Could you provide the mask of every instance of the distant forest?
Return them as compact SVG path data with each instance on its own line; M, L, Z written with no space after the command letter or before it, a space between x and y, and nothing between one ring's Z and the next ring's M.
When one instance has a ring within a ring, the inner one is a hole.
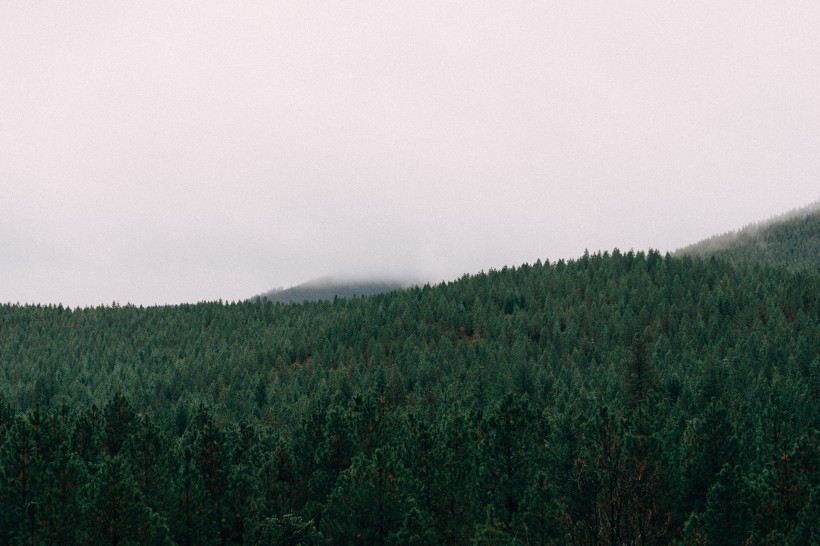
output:
M740 230L718 235L679 250L674 254L706 257L713 256L724 258L736 263L758 264L776 266L792 269L820 269L820 200L810 205L760 223L750 225Z
M273 302L290 303L299 303L326 300L332 300L337 297L351 297L372 295L400 289L410 286L415 283L408 281L401 281L393 279L355 280L338 280L331 278L323 278L288 288L278 288L254 297L253 300L268 300Z
M820 544L820 319L820 278L816 250L817 225L797 223L770 243L784 248L765 256L794 256L810 250L815 261L787 268L778 257L755 263L725 255L704 257L616 251L467 275L456 281L369 296L299 304L264 301L149 307L0 306L0 544L306 544L662 545Z

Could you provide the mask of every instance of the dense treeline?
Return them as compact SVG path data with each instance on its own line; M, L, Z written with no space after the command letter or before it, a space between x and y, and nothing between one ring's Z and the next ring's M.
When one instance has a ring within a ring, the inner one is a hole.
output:
M269 303L212 303L143 309L131 306L82 309L11 305L0 308L0 544L83 543L231 544L817 544L820 515L820 369L819 272L736 266L728 262L617 251L566 262L530 265L468 276L454 282L367 297L297 305Z

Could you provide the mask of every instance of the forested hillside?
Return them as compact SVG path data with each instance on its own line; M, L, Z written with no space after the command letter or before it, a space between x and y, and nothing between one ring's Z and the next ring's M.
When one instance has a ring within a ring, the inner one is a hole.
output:
M763 223L750 225L736 232L731 232L709 238L679 250L674 254L705 257L716 256L737 263L758 264L796 269L820 269L820 201Z
M254 297L254 301L264 299L274 302L289 303L299 303L326 300L332 300L337 297L351 297L372 295L400 289L415 284L409 281L404 282L392 279L370 280L337 280L329 277L308 282L285 289L275 289Z
M820 403L820 273L817 268L749 267L718 259L614 251L567 262L539 263L466 276L454 282L364 297L295 305L269 302L217 303L146 308L130 306L80 309L6 305L0 311L0 544L734 544L820 544Z

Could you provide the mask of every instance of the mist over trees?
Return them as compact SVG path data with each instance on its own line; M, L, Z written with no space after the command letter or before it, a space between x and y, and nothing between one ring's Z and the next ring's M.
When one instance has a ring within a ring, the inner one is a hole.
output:
M676 251L675 256L685 255L707 257L712 255L724 258L736 263L752 263L798 269L815 269L820 267L820 200L809 205L759 223L749 225L740 230L714 236Z
M820 509L820 319L818 267L766 267L725 259L613 251L570 260L491 270L443 284L419 286L371 296L292 304L258 301L151 307L119 306L73 309L56 306L0 305L0 544L38 543L83 544L817 544ZM815 232L797 223L794 231L776 238L806 249L802 237Z
M278 287L252 298L254 301L263 300L285 303L298 303L331 300L338 297L348 298L378 294L412 286L419 283L408 279L404 280L389 278L357 279L338 279L327 277L318 279L288 288Z

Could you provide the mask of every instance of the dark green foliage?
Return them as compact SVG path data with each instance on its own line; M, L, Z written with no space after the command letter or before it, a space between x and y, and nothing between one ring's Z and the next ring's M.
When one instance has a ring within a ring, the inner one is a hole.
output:
M118 455L125 442L133 433L136 427L136 414L128 400L118 392L111 401L104 406L103 413L104 424L103 445L106 453L111 457Z
M694 515L687 524L684 532L689 542L710 544L733 545L739 546L748 544L753 534L752 514L747 501L747 492L743 479L743 474L739 467L726 464L720 471L715 482L710 486L703 511Z
M145 504L145 500L124 459L119 456L106 459L102 466L90 492L85 519L88 523L86 541L91 544L130 545L163 545L171 543L170 532L164 519L153 511Z
M474 535L470 543L473 546L522 546L524 543L518 540L509 532L509 528L498 517L492 505L488 505L486 509L486 517L483 523L477 524Z
M811 544L817 542L820 405L820 272L815 268L795 270L615 250L574 260L494 270L447 283L359 298L290 305L266 302L210 303L141 309L133 306L68 310L41 306L0 306L0 544L176 543L193 544L685 544Z
M679 501L679 506L685 514L702 509L709 489L724 465L735 465L739 456L739 448L734 431L723 403L718 400L712 400L701 414L688 422L680 444L681 454L678 468L681 472L680 482L682 495Z
M756 526L758 533L770 544L816 544L817 501L818 485L820 481L820 445L816 433L800 437L789 451L783 451L780 455L769 462L750 485L752 489L751 506L756 517Z
M137 487L147 506L162 519L166 520L173 511L175 501L179 496L176 466L179 462L174 459L173 445L148 415L143 415L134 427L131 435L125 440L122 450L123 456L131 472Z
M0 452L0 494L0 529L3 544L33 542L39 534L37 499L43 497L42 482L44 467L49 463L41 458L38 437L43 424L39 412L34 413L28 412L15 419L6 435L5 441Z
M496 521L506 529L510 529L514 517L519 515L521 492L526 490L535 477L536 471L539 467L540 444L532 440L540 438L537 434L537 417L526 397L517 399L512 395L507 395L489 412L484 423L478 456L479 466L479 489L484 503L493 507L493 513Z
M435 441L429 473L423 483L427 494L429 510L433 516L435 528L441 544L462 544L469 539L473 529L475 514L480 513L484 498L477 485L479 462L475 457L480 437L476 429L476 422L456 406L450 414L443 416L441 423L434 431Z
M331 544L346 544L357 543L373 545L385 544L390 536L399 533L402 529L408 504L405 494L405 470L388 449L378 448L370 458L360 453L352 462L350 467L340 474L333 492L329 496L322 515L321 528Z
M584 544L666 544L671 508L664 505L662 493L663 471L651 444L653 439L641 432L640 415L629 419L619 412L602 406L595 416L590 418L582 435L582 444L571 473L575 488L570 494L567 516L574 541Z
M198 462L194 456L192 446L185 445L178 454L179 462L176 479L178 490L174 505L170 511L169 518L172 534L176 543L183 546L220 544L221 538L219 523L215 518L212 501Z
M404 520L401 529L397 532L390 535L388 543L397 546L423 546L437 543L437 537L435 533L432 518L429 513L415 506L411 506L405 514Z
M562 544L566 543L568 538L559 501L558 490L553 481L557 478L542 470L535 474L520 501L519 509L515 515L510 526L511 534L519 538L522 543L545 546Z
M318 546L326 542L311 521L306 521L299 516L289 513L279 517L266 518L256 526L253 533L249 538L249 543L261 546L282 546L286 545L299 546Z
M624 370L624 387L627 403L632 408L645 400L658 385L657 373L651 361L646 345L641 336L636 335L632 341L629 360Z
M70 451L67 443L63 442L51 462L44 471L44 487L38 509L40 521L42 525L39 535L45 543L55 544L59 543L66 544L74 543L82 538L84 529L77 525L86 515L82 510L90 479L86 470L76 455Z

